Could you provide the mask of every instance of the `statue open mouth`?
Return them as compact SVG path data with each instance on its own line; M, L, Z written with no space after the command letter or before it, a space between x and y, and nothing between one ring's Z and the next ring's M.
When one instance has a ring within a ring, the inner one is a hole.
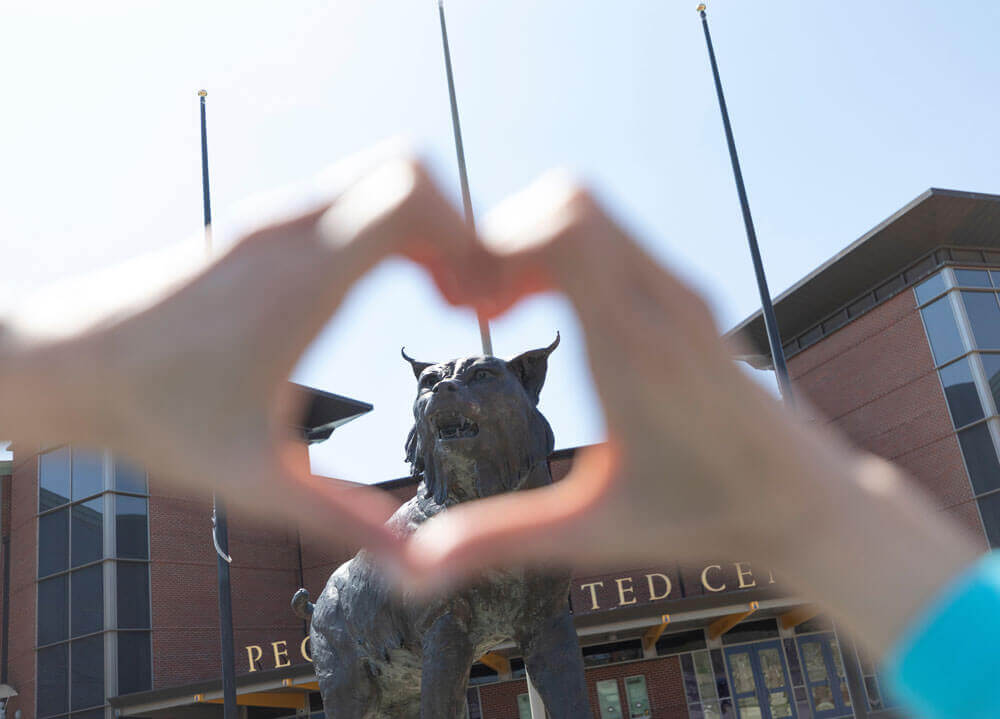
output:
M471 438L478 436L479 432L479 428L478 424L461 415L452 415L450 414L436 418L435 424L437 431L437 439L446 441L458 439Z

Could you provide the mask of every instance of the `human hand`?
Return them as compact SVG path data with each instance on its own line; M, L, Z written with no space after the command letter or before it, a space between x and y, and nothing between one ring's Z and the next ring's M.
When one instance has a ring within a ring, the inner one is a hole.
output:
M587 356L608 429L609 443L582 454L568 477L554 486L458 505L421 526L407 553L422 586L455 581L489 565L531 562L561 562L590 568L641 567L664 561L733 558L758 561L779 571L787 586L826 603L876 652L886 648L912 612L975 555L974 544L941 516L887 463L860 454L831 432L794 414L737 368L702 299L645 253L587 192L560 175L550 175L497 209L486 221L484 237L495 254L500 288L487 295L469 285L463 298L490 314L502 312L527 293L553 288L563 291L574 305L586 337ZM883 580L898 590L889 601L874 607L868 588ZM920 564L929 553L941 561L931 569Z
M25 330L6 339L4 371L6 435L28 445L59 440L113 448L142 461L155 479L173 482L201 496L216 492L232 507L263 519L293 519L314 535L350 541L390 555L398 552L399 541L382 525L395 506L385 493L309 475L307 455L291 432L301 409L286 380L304 350L325 324L355 280L389 254L405 255L425 265L448 296L457 266L474 265L473 256L482 252L460 216L439 192L423 165L412 158L349 160L354 179L342 180L343 190L310 210L253 230L219 258L158 298L140 298L130 295L105 303L104 313L83 313L84 326L40 338L31 336L41 323L26 323ZM68 301L85 304L87 297L79 293Z

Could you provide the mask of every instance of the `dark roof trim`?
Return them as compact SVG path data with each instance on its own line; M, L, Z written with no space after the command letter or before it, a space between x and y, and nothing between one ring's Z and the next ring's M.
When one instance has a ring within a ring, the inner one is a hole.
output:
M852 300L874 290L888 277L941 246L972 247L1000 251L1000 195L931 188L920 195L776 298L775 309L783 342L798 336ZM756 312L726 334L739 338L751 353L771 359L760 311Z
M320 442L329 438L335 429L374 409L371 404L314 388L292 382L289 382L293 390L302 396L302 402L305 408L302 419L294 427L308 444Z

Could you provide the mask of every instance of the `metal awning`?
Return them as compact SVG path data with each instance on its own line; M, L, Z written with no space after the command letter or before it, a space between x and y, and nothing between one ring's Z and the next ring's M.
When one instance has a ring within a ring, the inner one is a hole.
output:
M218 710L218 716L222 717L222 679L212 680L113 697L109 699L109 703L121 717L141 717L171 719L182 719L186 716L205 717L207 711ZM291 714L298 710L309 710L309 694L319 690L312 664L296 664L288 667L239 675L236 679L237 689L237 705L242 706L289 709Z
M304 416L296 428L308 444L318 443L329 438L335 429L365 414L374 408L371 404L296 383L290 381L293 391L302 394L302 402L305 408Z

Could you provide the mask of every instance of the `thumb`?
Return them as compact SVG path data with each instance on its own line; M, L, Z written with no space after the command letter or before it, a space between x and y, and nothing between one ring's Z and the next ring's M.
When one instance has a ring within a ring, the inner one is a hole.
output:
M570 563L593 554L588 543L590 534L587 519L593 508L598 506L614 473L615 453L607 444L583 452L571 473L563 480L551 486L488 498L457 506L439 514L420 527L405 545L404 554L406 569L412 573L411 582L416 590L437 590L460 581L487 567L533 563Z

